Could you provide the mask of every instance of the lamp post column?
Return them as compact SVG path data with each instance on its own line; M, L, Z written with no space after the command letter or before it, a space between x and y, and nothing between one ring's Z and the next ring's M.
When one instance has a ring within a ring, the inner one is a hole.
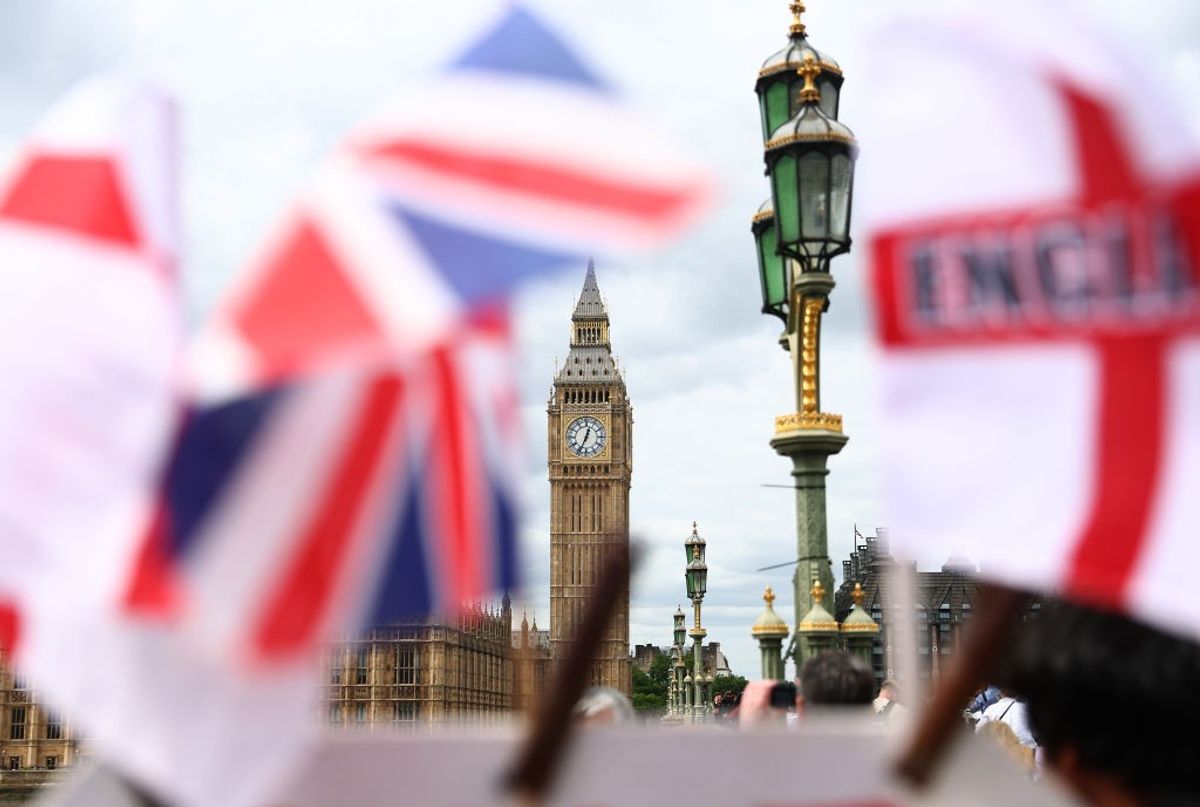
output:
M673 617L672 665L670 669L670 675L672 691L672 705L670 715L682 715L683 681L682 683L684 665L683 661L686 642L686 629L685 625L686 615L679 605Z
M706 543L698 533L697 525L694 521L692 533L685 541L685 552L688 562L685 572L687 592L694 608L694 627L687 633L693 638L693 672L691 676L692 720L697 723L701 719L705 708L703 692L702 651L702 641L706 633L701 622L701 604L706 591L708 569L705 561Z
M839 452L849 439L843 432L841 416L820 412L819 383L820 331L822 315L827 308L829 295L835 284L829 272L803 272L794 275L788 344L793 361L795 375L797 413L776 418L775 433L770 445L780 454L791 459L796 508L797 566L793 577L795 620L797 627L812 607L811 583L819 579L825 591L835 590L828 550L826 484L828 457ZM795 642L797 670L806 658L804 642Z
M702 649L702 642L706 632L701 625L701 601L698 597L694 602L695 616L695 626L688 634L693 638L692 707L692 716L693 722L700 722L703 718L704 707L703 692Z

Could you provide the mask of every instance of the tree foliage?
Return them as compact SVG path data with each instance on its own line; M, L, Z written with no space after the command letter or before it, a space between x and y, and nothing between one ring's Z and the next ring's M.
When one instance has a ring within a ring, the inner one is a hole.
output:
M714 678L713 687L714 694L729 691L736 693L742 693L748 682L744 676L730 675L732 676L718 676Z
M669 683L672 664L669 654L663 654L655 657L653 661L648 675L655 685L665 692Z
M632 674L633 688L633 703L635 710L646 715L664 713L667 703L667 694L672 668L672 660L669 654L655 656L648 673L635 667ZM746 687L747 679L741 676L719 676L714 679L712 690L713 694L729 691L739 693ZM692 673L692 655L690 651L684 657L687 673Z
M665 676L660 686L653 675L655 669L653 664L650 675L635 666L632 673L633 695L632 699L635 710L641 713L661 713L665 710L667 697Z

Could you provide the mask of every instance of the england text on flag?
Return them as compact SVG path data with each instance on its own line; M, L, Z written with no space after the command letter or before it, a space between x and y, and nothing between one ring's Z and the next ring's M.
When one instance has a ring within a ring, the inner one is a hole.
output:
M1200 242L1200 150L1148 78L1099 33L1090 31L1059 2L1031 8L1036 34L992 23L992 14L952 32L932 24L908 26L905 47L895 46L880 57L919 71L934 65L954 74L947 109L924 120L923 144L911 120L881 138L871 240L871 259L885 369L890 516L898 543L923 552L964 552L979 561L984 572L1016 586L1057 589L1088 602L1129 610L1177 630L1200 631L1200 608L1180 597L1183 568L1196 557L1187 526L1200 514L1192 491L1200 488ZM885 201L899 186L911 186L906 210ZM893 96L887 108L898 111L905 99ZM905 153L907 167L888 163ZM878 92L896 89L883 77Z

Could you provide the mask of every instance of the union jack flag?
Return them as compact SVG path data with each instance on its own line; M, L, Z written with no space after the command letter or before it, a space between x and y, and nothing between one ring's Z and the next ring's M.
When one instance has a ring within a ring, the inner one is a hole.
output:
M425 614L437 607L449 609L517 585L514 488L520 452L507 320L502 312L487 310L472 318L454 337L402 365L372 365L329 371L192 413L187 419L164 485L164 500L155 541L184 573L185 620L212 645L235 649L242 661L261 662L292 657L339 630ZM162 599L161 581L141 579L130 603L179 606L177 591Z
M428 81L403 90L381 112L349 136L296 205L281 232L220 311L195 352L204 394L223 394L310 371L348 357L421 352L445 337L477 306L505 298L520 281L584 262L591 254L644 249L666 242L695 220L711 199L709 173L681 157L681 149L631 110L601 78L528 12L516 6L483 38Z
M515 8L478 44L340 147L194 345L180 390L173 267L175 222L174 141L164 100L118 83L78 94L34 141L34 181L0 188L0 269L9 339L0 358L7 393L0 397L0 511L7 526L0 538L0 642L17 644L19 665L82 726L99 752L146 786L183 804L261 805L292 770L309 737L316 671L311 650L322 637L433 610L445 611L516 585L517 409L504 298L521 279L581 261L598 248L639 248L665 239L694 217L708 191L706 178L627 114L611 89L527 13Z
M501 302L523 279L582 262L596 247L639 248L665 239L693 218L707 196L707 178L623 109L608 86L526 11L516 7L431 83L405 94L397 105L348 137L288 218L282 231L197 344L195 390L204 405L189 418L167 479L165 502L130 602L138 606L180 606L206 639L244 658L264 661L302 651L332 632L457 606L515 586L516 409Z

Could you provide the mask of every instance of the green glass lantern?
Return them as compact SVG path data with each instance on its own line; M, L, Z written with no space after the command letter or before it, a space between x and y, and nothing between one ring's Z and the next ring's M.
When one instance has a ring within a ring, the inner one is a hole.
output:
M851 241L849 233L855 160L857 156L857 143L851 130L823 113L818 105L820 93L814 82L820 71L812 55L807 55L800 71L805 83L800 95L803 104L795 116L774 131L766 146L766 163L772 186L772 198L779 252L800 262L801 271L826 271L831 258L850 249Z
M677 611L674 616L674 644L680 646L684 644L686 640L686 632L684 623L685 615L678 606Z
M703 598L706 592L707 570L707 565L700 561L693 561L688 567L685 575L686 579L689 599Z
M758 260L760 284L763 302L762 313L774 315L787 323L787 310L791 285L791 263L778 252L777 234L773 207L770 198L762 204L752 220L752 231L755 241Z
M803 2L791 2L790 7L793 14L793 21L790 27L788 44L765 61L761 67L755 89L759 102L764 143L776 129L796 114L800 105L799 93L804 83L797 71L803 64L806 56L811 55L819 68L816 85L821 95L819 102L822 111L832 119L837 119L841 85L844 81L841 69L833 59L815 49L807 40L805 25L800 19L805 8Z

